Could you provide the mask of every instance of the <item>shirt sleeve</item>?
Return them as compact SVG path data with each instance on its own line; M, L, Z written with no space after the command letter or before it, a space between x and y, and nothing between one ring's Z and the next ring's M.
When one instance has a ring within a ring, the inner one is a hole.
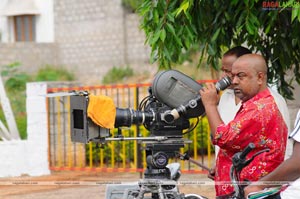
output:
M256 109L252 109L238 115L236 118L226 125L224 124L219 125L215 134L215 136L212 142L222 148L242 148L243 143L256 142L257 142L259 138L257 136L259 132L262 128L262 124L260 121L262 120L261 116Z

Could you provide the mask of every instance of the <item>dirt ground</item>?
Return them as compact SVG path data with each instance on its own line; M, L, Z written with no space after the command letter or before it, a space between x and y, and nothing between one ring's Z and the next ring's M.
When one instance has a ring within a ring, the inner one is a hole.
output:
M139 173L118 173L110 172L102 173L104 172L71 171L56 171L51 173L51 175L35 177L26 176L7 178L0 178L0 199L59 199L63 198L74 199L105 199L105 191L108 184L117 184L115 185L136 183L144 176ZM215 193L213 183L212 181L208 179L206 174L182 174L178 183L180 193L189 194L196 194L204 196L210 199L215 198Z

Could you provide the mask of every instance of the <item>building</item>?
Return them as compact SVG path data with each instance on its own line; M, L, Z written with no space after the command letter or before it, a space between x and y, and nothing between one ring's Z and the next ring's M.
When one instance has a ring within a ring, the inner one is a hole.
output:
M87 83L101 80L104 74L113 66L120 67L130 66L137 70L142 71L152 69L149 66L150 47L145 45L145 37L143 31L139 29L139 17L135 14L127 12L121 4L121 0L88 0L84 1L76 0L0 0L0 28L1 38L0 53L1 57L0 62L0 66L6 65L17 61L21 63L21 70L31 73L35 73L38 69L47 65L51 65L57 67L63 67L70 71L74 72L79 81L83 81Z

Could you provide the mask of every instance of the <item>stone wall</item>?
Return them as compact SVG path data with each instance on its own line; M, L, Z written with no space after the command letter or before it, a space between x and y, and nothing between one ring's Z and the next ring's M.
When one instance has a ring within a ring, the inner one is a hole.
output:
M1 43L0 48L0 53L1 57L0 62L0 66L4 66L10 64L14 62L20 62L21 64L20 70L23 71L34 74L37 70L37 68L42 67L48 64L51 65L56 65L59 63L57 55L57 45L54 43L44 43L22 42L18 42L16 43Z
M139 28L138 18L136 15L126 13L122 8L120 0L113 0L109 1L101 0L89 0L85 1L75 0L60 0L54 2L55 24L55 38L57 43L59 43L59 58L61 63L69 69L75 72L80 80L87 81L94 79L100 81L109 69L114 66L120 67L136 63L141 67L149 58L149 47L144 46L145 37L143 33Z

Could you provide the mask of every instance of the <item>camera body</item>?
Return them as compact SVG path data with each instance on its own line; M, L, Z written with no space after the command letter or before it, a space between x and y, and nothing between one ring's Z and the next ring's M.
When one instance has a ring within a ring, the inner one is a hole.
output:
M172 108L161 102L156 99L149 90L150 94L148 98L149 98L145 105L143 109L137 110L116 108L116 112L115 127L120 127L125 126L129 127L133 124L141 125L140 124L144 125L146 129L150 132L150 136L157 136L178 137L182 137L182 130L189 128L189 122L188 118L183 117L173 121L170 123L165 122L165 116Z
M135 110L127 108L116 108L116 112L115 125L116 128L123 127L129 127L132 125L144 125L146 129L150 132L150 136L163 136L169 138L182 138L182 130L189 128L190 124L188 118L182 117L177 120L175 120L171 123L166 123L164 120L164 115L169 112L171 108L164 104L158 101L152 96L150 95L151 100L147 104L143 110ZM88 117L87 112L89 101L89 93L85 92L81 92L74 95L70 97L71 116L71 140L74 142L86 143L93 142L97 142L102 143L111 136L110 130L97 125Z
M117 107L116 110L115 127L118 128L124 126L129 127L134 124L138 125L143 124L146 129L150 131L150 136L163 136L172 139L182 139L182 130L190 128L189 118L197 117L205 112L202 103L198 103L195 107L191 108L181 117L172 121L166 121L166 116L170 113L172 109L176 108L182 104L186 104L191 99L195 98L198 94L202 86L194 80L181 72L174 70L168 70L157 73L149 90L149 95L146 101L144 100L139 109L135 110L128 108L123 109ZM84 91L72 95L70 99L71 135L71 141L76 142L87 143L91 141L94 142L104 142L110 135L109 130L95 124L92 121L87 115L87 110L89 103L89 93Z
M149 90L149 94L140 104L138 110L134 110L129 108L116 108L116 115L114 123L114 128L127 127L134 125L144 125L146 129L150 132L150 137L139 137L134 139L142 141L145 145L147 164L147 169L144 177L167 178L170 174L166 166L168 163L168 158L173 158L179 153L179 149L183 147L187 143L191 142L183 138L183 130L189 131L195 127L190 127L189 119L197 117L206 113L198 91L203 87L191 78L180 72L175 70L160 71L155 77ZM71 96L71 141L84 143L93 142L102 144L108 141L126 140L122 137L116 138L111 138L109 130L95 124L87 115L87 111L89 104L89 92L80 92ZM222 90L229 86L231 82L229 78L222 78L216 85L217 91Z

